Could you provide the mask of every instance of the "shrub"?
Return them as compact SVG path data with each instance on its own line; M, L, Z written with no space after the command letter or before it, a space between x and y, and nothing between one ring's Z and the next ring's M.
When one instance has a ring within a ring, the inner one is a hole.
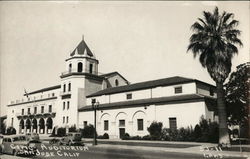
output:
M97 133L96 133L93 125L91 124L90 124L85 127L83 128L85 129L81 129L81 133L84 138L93 138L94 134L95 131L97 137Z
M98 136L98 139L109 139L109 135L106 133L102 134L104 135Z
M57 130L57 135L55 135L61 137L66 135L66 128L62 127L59 127Z
M142 140L152 140L152 139L150 135L146 135L142 137Z
M9 127L8 126L6 135L11 135L16 134L16 129L13 127Z
M160 139L162 130L162 123L160 122L155 122L151 123L151 125L147 128L149 129L147 129L150 134L150 135L153 140L157 140Z
M76 125L74 125L69 128L69 132L77 132Z
M122 138L122 140L129 140L130 139L130 135L127 133L126 132Z

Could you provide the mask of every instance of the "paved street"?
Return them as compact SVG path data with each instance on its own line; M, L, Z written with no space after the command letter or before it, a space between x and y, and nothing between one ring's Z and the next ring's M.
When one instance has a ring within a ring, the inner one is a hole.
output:
M74 150L67 150L68 147L59 148L57 147L48 147L51 145L47 144L44 144L43 147L39 148L39 155L31 158L49 158L53 157L53 159L73 158L96 159L125 159L129 158L138 159L205 159L205 158L202 153L198 154L185 153L175 152L164 151L164 149L156 148L152 148L152 150L148 149L150 148L145 149L141 149L138 147L129 146L125 146L123 145L122 147L118 146L99 145L94 147L93 146L87 147L90 149L88 150L83 150L83 147L75 147ZM1 155L0 158L4 159L21 158L8 155ZM242 159L245 157L229 157L222 155L221 157L224 159ZM213 159L217 158L215 157L210 156L210 157L206 157ZM218 159L221 156L217 156Z

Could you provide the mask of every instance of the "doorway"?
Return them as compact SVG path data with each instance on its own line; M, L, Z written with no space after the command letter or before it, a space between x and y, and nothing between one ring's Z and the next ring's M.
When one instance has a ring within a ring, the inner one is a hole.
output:
M125 128L119 128L119 134L120 138L123 138L125 134Z

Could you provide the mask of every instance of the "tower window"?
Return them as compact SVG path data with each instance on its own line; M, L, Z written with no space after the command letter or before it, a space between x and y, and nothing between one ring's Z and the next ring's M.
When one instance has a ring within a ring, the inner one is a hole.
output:
M78 64L78 68L77 72L82 72L83 68L82 69L83 65L80 61Z
M209 89L210 96L214 96L214 92L212 88Z
M116 84L114 85L119 86L119 82L116 78L115 83Z
M66 92L66 84L64 84L63 87L63 92Z
M93 71L93 64L90 64L89 67L89 73L91 73L92 75Z
M63 102L63 111L65 108L65 102Z
M30 108L28 108L28 114L30 114Z
M68 90L70 93L71 89L71 83L69 83L68 86Z
M69 109L70 103L71 102L67 101L67 109Z
M66 122L67 124L69 120L69 117L67 115Z
M69 64L69 72L73 71L72 70L72 64Z
M63 123L65 123L65 117L63 115Z
M24 109L22 109L22 115L24 115Z

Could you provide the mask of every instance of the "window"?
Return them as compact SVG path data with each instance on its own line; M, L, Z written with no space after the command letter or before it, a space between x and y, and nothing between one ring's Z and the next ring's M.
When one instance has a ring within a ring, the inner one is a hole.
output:
M14 118L11 118L11 126L13 127Z
M22 115L24 115L24 109L22 109Z
M132 99L132 94L130 93L128 94L126 94L126 98L128 99Z
M42 106L41 109L41 113L44 113L44 106Z
M34 107L34 114L37 114L37 107Z
M96 103L96 99L94 98L95 99L91 99L91 102L92 104Z
M137 119L138 131L142 131L143 129L143 119Z
M14 113L14 110L12 110L12 113Z
M66 92L66 84L64 84L63 87L63 92Z
M78 64L78 67L77 72L82 72L82 69L83 65L80 61Z
M67 101L67 109L69 109L70 103L71 102Z
M175 87L175 94L182 93L182 86L178 86L180 87Z
M69 83L68 86L68 90L70 93L71 89L71 83Z
M119 125L120 127L124 127L125 125L125 120L119 120Z
M89 73L91 73L92 75L93 71L93 64L90 64L89 67Z
M72 70L72 64L69 64L69 72L73 71Z
M55 95L55 93L52 93L52 97L56 96Z
M63 102L63 110L65 110L65 102Z
M48 94L48 99L50 96L50 94Z
M69 120L69 117L67 115L66 122L67 124Z
M87 121L85 121L83 122L84 128L87 126Z
M52 112L52 105L49 105L49 112Z
M210 96L214 96L214 91L211 87L209 90Z
M119 82L116 78L115 83L116 84L114 85L119 86Z
M28 114L30 114L30 108L28 108Z
M108 120L104 120L104 130L108 131L107 130L109 129L109 125Z
M65 123L65 117L63 115L63 123Z
M169 118L169 123L171 131L172 130L176 130L177 128L177 122L176 118Z

